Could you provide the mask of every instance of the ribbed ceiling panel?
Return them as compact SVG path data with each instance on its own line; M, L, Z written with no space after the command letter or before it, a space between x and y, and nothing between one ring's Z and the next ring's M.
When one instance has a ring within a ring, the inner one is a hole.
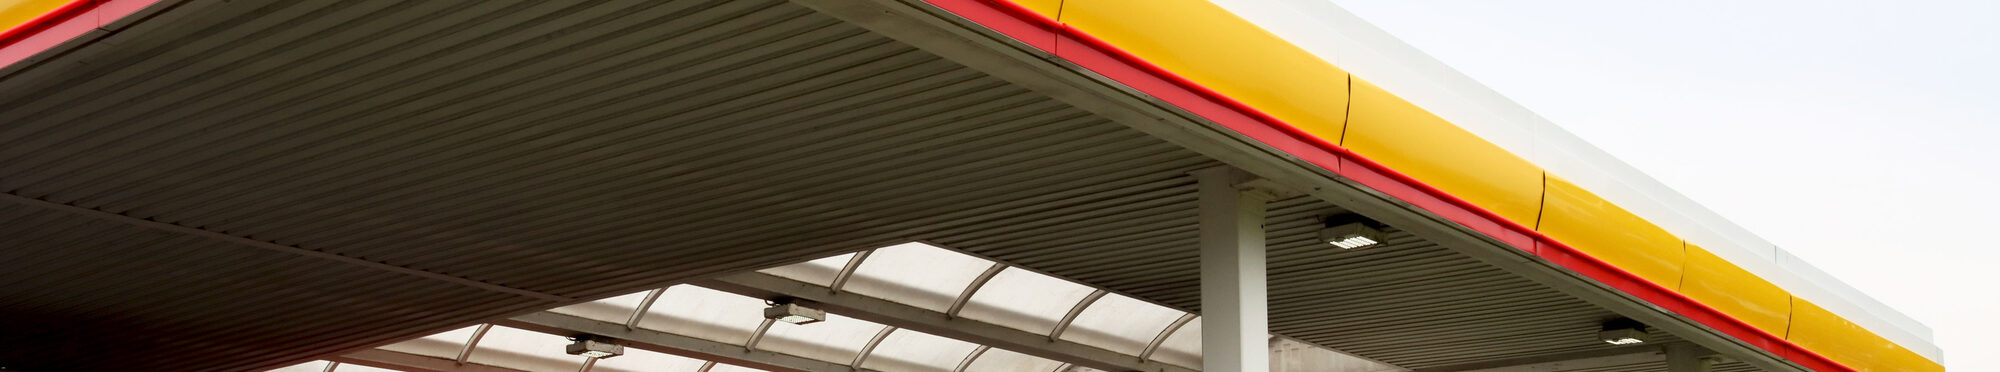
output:
M0 80L0 212L5 214L5 336L0 336L0 365L38 370L239 370L433 332L491 317L556 306L560 302L492 290L505 288L579 300L630 292L703 275L759 268L930 236L969 234L1000 226L1057 224L1079 206L1116 206L1124 214L1182 186L1182 174L1212 161L1017 87L783 1L254 1L189 2L109 38Z
M368 0L324 1L188 2L103 40L0 80L0 266L1 366L42 370L240 370L305 360L315 355L439 331L483 319L649 288L698 276L766 267L910 240L927 240L1105 287L1181 309L1200 310L1193 182L1184 172L1214 165L1206 158L804 8L777 0L415 1ZM1344 252L1313 241L1321 217L1340 209L1301 197L1274 203L1270 219L1272 331L1409 368L1601 348L1593 330L1609 313L1397 231L1387 246Z

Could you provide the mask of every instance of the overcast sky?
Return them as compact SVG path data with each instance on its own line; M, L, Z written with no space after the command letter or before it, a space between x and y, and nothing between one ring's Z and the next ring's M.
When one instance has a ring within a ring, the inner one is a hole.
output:
M1991 243L2000 221L2000 79L2000 1L1717 0L1669 1L1533 0L1331 0L1643 170L1681 192L1936 330L1950 371L2000 371L2000 248Z

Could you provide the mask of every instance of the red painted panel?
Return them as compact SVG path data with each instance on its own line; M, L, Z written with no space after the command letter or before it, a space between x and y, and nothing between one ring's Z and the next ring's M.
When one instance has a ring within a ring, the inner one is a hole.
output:
M11 33L0 39L0 66L8 66L26 59L96 29L99 25L94 9L95 2L86 0L77 2L9 31Z
M101 5L98 5L99 12L97 13L98 25L101 28L109 24L139 11L160 1L161 0L100 0Z
M19 62L83 35L155 3L160 0L76 0L39 17L0 33L0 66L8 66Z
M99 0L74 0L26 22L0 32L0 46L4 46L41 31L51 26L73 17L94 7Z
M1011 2L1003 0L928 0L931 4L952 13L1051 54L1057 49L1056 42L1059 25L1056 21Z

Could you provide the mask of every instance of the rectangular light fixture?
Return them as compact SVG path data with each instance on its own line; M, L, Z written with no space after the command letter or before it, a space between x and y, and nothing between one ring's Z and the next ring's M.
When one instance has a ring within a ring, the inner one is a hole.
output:
M1625 337L1618 337L1620 338L1608 339L1604 340L1608 343L1615 345L1627 345L1643 343L1645 341L1639 338Z
M1602 329L1598 334L1600 340L1613 345L1626 345L1639 344L1645 342L1649 335L1642 323L1625 318L1620 318L1604 322Z
M1380 243L1366 236L1350 236L1342 237L1331 240L1329 244L1345 249L1355 249Z
M800 325L820 322L826 320L826 314L823 310L806 307L796 303L787 302L772 305L764 310L764 318Z
M610 340L586 336L573 339L573 342L567 346L565 350L567 354L574 355L579 355L591 358L605 358L622 355L624 350L623 346L612 342Z
M1386 240L1386 234L1365 218L1351 213L1329 217L1325 221L1325 227L1319 233L1319 241L1344 249L1355 249L1379 245Z

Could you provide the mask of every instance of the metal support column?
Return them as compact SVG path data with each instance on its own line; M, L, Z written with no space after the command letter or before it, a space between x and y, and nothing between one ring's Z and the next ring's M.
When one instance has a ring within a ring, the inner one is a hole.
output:
M1266 253L1264 223L1267 203L1275 197L1268 191L1242 187L1254 178L1242 171L1231 167L1218 167L1192 172L1198 181L1198 213L1200 238L1203 372L1264 372L1269 370L1268 323L1266 284Z

